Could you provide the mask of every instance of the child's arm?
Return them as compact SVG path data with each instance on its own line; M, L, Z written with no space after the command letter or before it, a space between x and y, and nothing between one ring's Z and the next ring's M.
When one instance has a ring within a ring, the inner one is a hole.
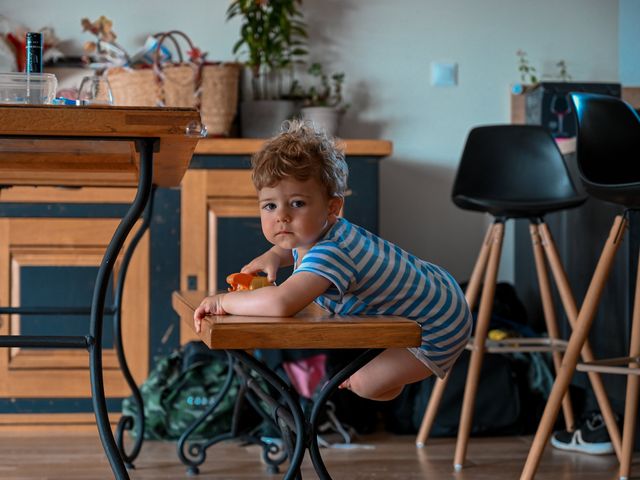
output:
M271 316L292 316L301 310L329 288L331 282L325 278L310 272L300 272L290 277L279 286L271 286L249 291L236 291L205 298L194 313L194 324L196 332L200 333L202 319L207 315L218 315L225 314Z

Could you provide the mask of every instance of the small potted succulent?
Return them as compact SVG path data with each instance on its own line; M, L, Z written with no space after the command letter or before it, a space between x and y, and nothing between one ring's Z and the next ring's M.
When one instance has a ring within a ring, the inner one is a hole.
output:
M308 70L308 74L315 79L315 83L306 89L296 83L293 90L294 96L302 100L301 114L303 119L311 121L317 127L324 130L329 135L335 136L338 130L340 119L349 106L343 102L342 92L345 76L343 72L334 73L330 76L324 72L323 66L319 63L313 63Z
M307 32L300 8L301 0L232 0L226 15L227 21L237 17L241 19L240 38L233 47L233 53L242 55L246 58L244 62L251 76L251 94L247 96L241 104L241 128L243 136L262 138L275 134L283 121L294 116L296 112L296 103L291 99L290 90L294 83L293 79L294 65L302 62L302 58L307 54L306 46Z

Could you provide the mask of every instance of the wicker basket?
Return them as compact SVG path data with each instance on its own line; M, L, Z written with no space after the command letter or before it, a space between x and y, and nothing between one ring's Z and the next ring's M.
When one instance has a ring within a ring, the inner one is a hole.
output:
M136 70L120 67L115 67L106 71L106 75L112 91L114 105L123 106L157 106L160 97L159 86L156 80L156 74L150 69Z
M205 65L202 67L200 79L200 110L202 121L205 125L210 136L228 136L237 112L239 75L241 69L239 64L233 63Z
M154 35L159 39L154 56L154 64L153 69L134 70L120 67L109 69L106 74L112 90L115 105L130 106L149 106L194 107L198 108L209 135L214 136L228 136L237 111L240 65L235 63L201 64L183 61L183 56L177 40L181 38L192 50L196 49L188 36L179 31L172 31ZM174 45L178 55L178 62L162 64L159 59L160 46L169 39Z
M189 37L179 31L171 31L154 35L158 40L155 52L153 69L141 69L137 70L120 67L109 69L106 74L111 87L115 105L131 106L199 107L199 101L197 94L200 69L200 65L190 62L185 62L177 38L182 38L188 45L191 50L195 48ZM178 62L161 64L159 54L161 46L167 40L172 41L178 54Z

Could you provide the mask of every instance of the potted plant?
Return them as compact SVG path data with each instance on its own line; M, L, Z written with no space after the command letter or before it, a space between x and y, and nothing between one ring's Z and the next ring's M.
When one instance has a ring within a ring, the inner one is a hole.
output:
M236 17L241 18L240 38L233 47L233 54L242 54L247 58L244 62L250 72L251 78L251 94L249 99L245 99L241 105L241 127L243 136L263 138L275 134L283 121L295 115L295 102L289 97L290 89L293 84L293 67L307 52L305 47L307 35L306 25L302 20L302 14L299 8L302 0L233 0L227 11L227 21Z
M303 105L301 112L303 118L312 122L318 128L322 129L329 135L336 136L341 117L350 105L344 103L342 93L345 76L343 72L334 73L330 76L324 72L323 67L320 63L314 63L309 67L308 74L315 79L315 83L307 89L302 88L297 82L294 86L294 95L302 99Z

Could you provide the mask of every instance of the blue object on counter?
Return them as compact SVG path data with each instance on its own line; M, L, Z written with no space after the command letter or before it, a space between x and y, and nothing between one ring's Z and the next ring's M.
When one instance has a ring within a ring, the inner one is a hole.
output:
M56 97L55 99L54 97L52 104L55 105L73 105L75 106L80 104L77 100L70 99L63 97Z

